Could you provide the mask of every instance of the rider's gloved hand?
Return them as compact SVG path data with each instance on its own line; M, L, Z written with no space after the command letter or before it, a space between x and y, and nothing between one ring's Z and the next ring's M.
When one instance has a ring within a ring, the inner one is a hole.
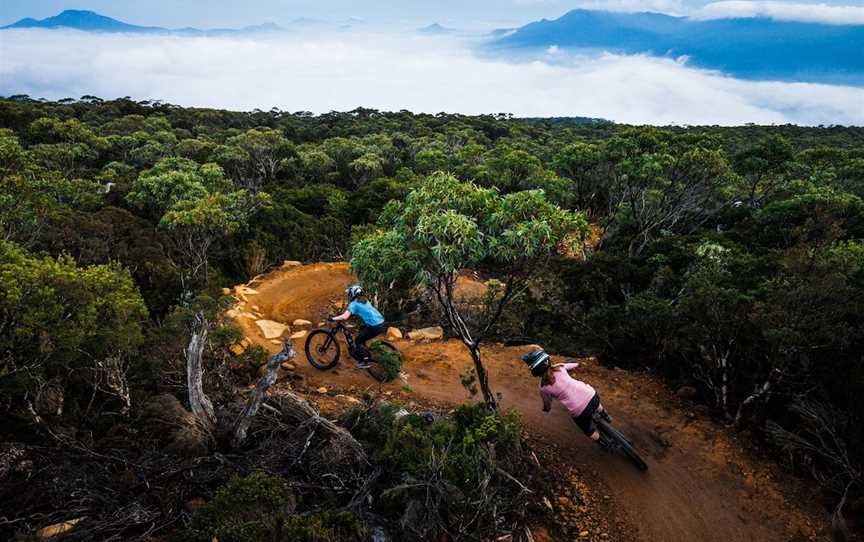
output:
M328 322L336 322L335 317L331 316L330 315L327 319Z

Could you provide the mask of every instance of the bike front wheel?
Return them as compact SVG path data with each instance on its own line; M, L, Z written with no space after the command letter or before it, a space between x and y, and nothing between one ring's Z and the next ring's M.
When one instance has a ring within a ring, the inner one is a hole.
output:
M323 329L319 329L310 333L305 342L305 351L307 359L312 366L319 370L330 370L338 364L340 357L340 345L335 333Z
M616 447L618 447L639 470L643 471L647 470L648 466L626 437L619 431L606 421L602 419L597 419L596 421L599 431L612 441Z

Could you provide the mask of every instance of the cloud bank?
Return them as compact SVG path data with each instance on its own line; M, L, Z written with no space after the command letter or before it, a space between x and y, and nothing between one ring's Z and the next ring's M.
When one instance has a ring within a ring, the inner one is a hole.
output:
M707 4L692 14L693 18L708 19L743 17L768 17L776 20L823 23L837 25L864 25L864 6L853 6L831 5L823 3L815 4L768 1L726 0Z
M520 116L588 116L639 124L712 124L775 123L864 125L864 89L829 85L743 81L688 67L685 62L639 56L600 55L562 59L560 54L521 64L472 54L471 44L455 38L344 33L326 37L259 37L199 38L131 35L96 35L70 31L17 30L0 32L0 95L22 94L53 99L91 94L105 98L128 96L138 99L158 99L186 106L202 106L244 110L278 108L288 111L324 112L362 107L432 113L453 112L470 114L508 112Z
M837 25L864 25L864 6L856 5L841 5L826 3L787 2L768 0L724 0L713 2L697 7L688 7L684 0L583 0L576 3L575 7L587 9L618 12L653 12L704 20L713 19L765 17L780 21L792 21L818 23Z

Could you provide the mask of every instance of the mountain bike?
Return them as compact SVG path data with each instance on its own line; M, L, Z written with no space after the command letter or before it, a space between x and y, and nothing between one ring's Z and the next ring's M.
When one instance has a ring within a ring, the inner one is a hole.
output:
M341 348L338 336L341 331L348 349L349 354L353 357L356 351L356 346L353 332L341 321L332 323L332 327L315 329L309 334L305 343L305 351L307 359L312 366L319 370L329 370L340 364ZM367 370L372 377L380 381L385 381L384 372L378 364L375 353L376 350L384 349L396 354L401 362L401 353L394 345L384 340L372 339L367 346L371 358L372 364Z
M602 418L599 414L595 414L594 421L599 432L606 437L613 451L622 452L640 471L645 471L648 467L646 463L635 449L630 441L608 421Z

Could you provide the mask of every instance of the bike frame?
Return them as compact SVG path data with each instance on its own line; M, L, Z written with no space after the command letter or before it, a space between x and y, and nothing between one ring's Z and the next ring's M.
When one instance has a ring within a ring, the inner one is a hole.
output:
M332 328L330 335L332 340L337 340L337 335L341 330L346 343L349 355L353 356L355 349L354 335L343 322L336 322L336 326ZM329 342L323 346L328 347L329 346Z

